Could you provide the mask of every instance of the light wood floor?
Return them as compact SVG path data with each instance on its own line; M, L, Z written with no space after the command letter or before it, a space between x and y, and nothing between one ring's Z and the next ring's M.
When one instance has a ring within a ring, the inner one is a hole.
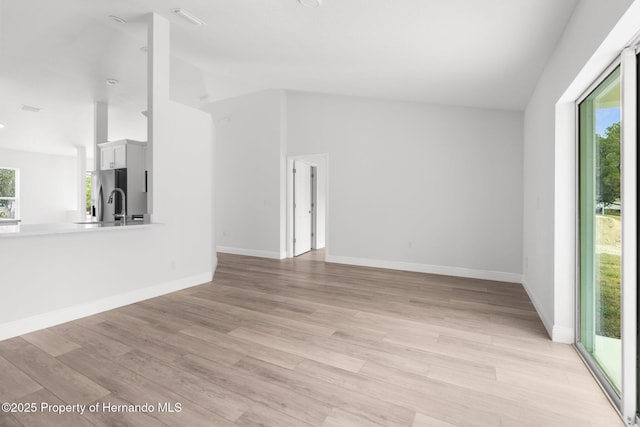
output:
M332 426L493 426L514 427L619 426L623 424L570 345L552 344L521 285L323 263L316 252L293 260L279 261L221 254L214 282L9 340L0 342L0 402L91 404L96 402L118 405L151 403L156 411L143 413L94 413L57 415L48 412L0 414L0 426ZM181 412L160 413L157 402L181 405Z

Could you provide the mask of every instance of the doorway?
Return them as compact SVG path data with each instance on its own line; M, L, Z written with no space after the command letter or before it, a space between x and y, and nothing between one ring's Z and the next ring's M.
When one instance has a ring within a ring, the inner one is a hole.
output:
M314 167L302 161L294 161L293 172L293 248L294 256L298 256L307 252L311 251L315 233L313 229L314 219L314 213L316 202L314 199L313 188L315 179L314 172Z
M578 166L577 288L576 306L577 310L576 346L579 352L611 399L618 408L627 424L632 425L636 417L638 388L637 373L638 306L637 279L637 129L638 47L624 49L621 55L585 93L577 102L578 130L577 152Z
M316 250L326 248L327 188L327 155L309 155L288 157L287 167L287 258L295 257Z

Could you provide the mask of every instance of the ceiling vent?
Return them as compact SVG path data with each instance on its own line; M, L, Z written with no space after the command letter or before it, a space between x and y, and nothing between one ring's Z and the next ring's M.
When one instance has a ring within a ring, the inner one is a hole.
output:
M321 3L321 0L298 0L301 5L311 8L316 8L320 7Z
M36 107L27 105L22 105L21 110L25 111L32 112L36 113L41 111L41 108Z
M115 15L109 15L108 18L113 21L120 24L126 24L127 22L125 19Z

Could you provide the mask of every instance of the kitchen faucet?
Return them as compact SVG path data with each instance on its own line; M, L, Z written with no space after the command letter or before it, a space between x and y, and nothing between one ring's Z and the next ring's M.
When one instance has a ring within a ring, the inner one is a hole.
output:
M121 196L122 205L121 209L121 213L119 214L114 213L114 219L122 219L123 224L124 223L126 222L126 196L123 190L119 188L115 187L111 192L108 199L107 203L109 204L113 203L113 201L114 193L119 192Z

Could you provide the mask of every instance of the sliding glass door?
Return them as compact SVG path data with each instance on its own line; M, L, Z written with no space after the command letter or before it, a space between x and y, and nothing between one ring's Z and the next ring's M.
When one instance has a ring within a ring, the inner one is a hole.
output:
M620 410L626 423L633 424L638 406L638 359L637 224L637 162L638 62L636 48L627 48L622 53L618 64L614 64L604 76L594 84L578 103L578 198L579 248L577 310L578 308L577 348L600 382Z
M622 378L621 369L621 271L622 239L621 225L622 221L620 167L621 161L621 143L620 139L621 109L620 71L619 66L579 104L579 119L580 227L580 342L600 371L615 394L620 396Z

